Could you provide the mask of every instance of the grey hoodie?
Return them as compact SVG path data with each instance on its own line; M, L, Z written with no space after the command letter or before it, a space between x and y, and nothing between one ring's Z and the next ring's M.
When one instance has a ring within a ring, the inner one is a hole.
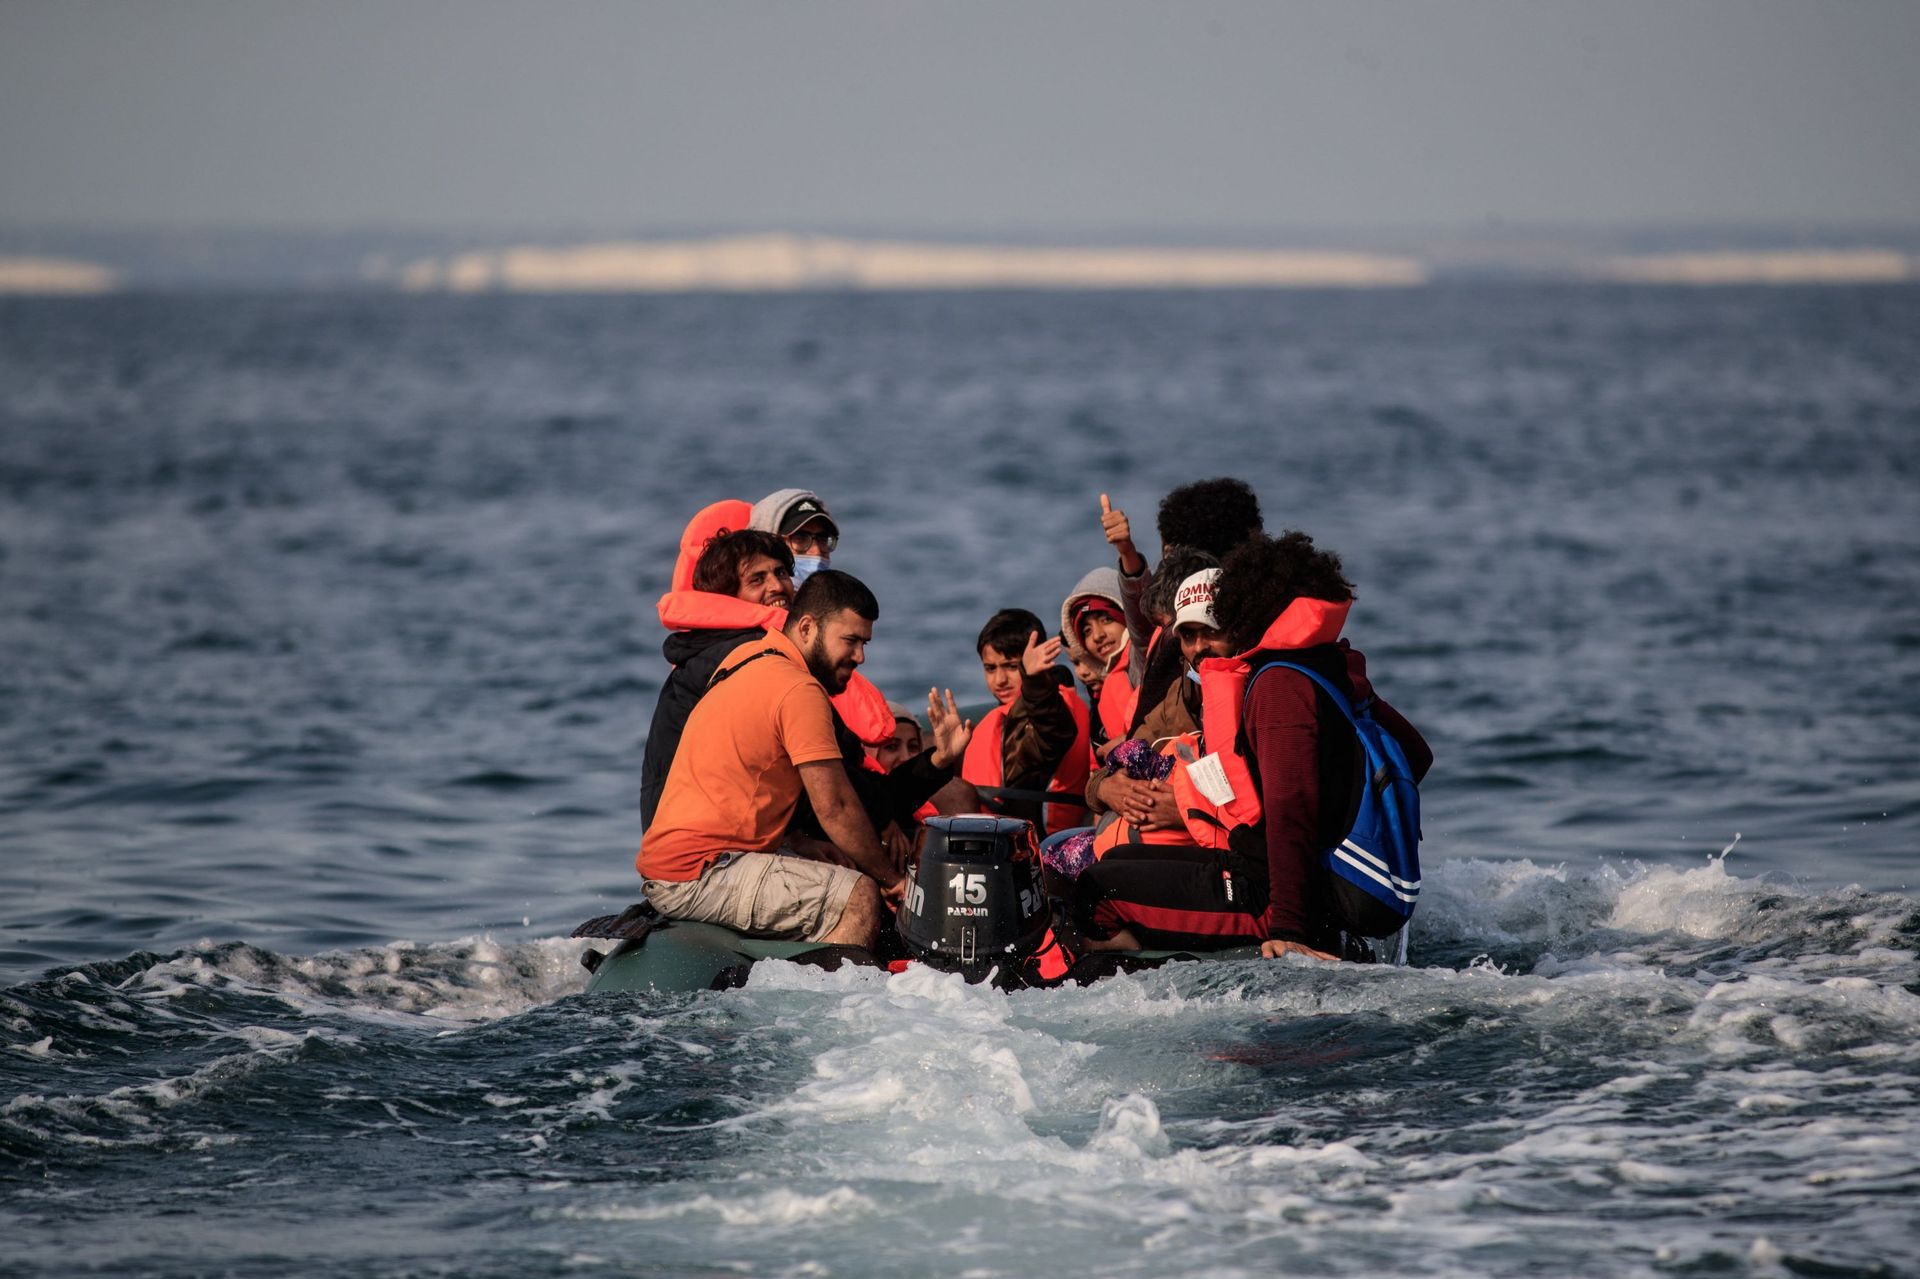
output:
M1112 603L1121 616L1125 617L1125 602L1123 598L1121 576L1116 567L1101 567L1088 572L1075 586L1063 602L1060 613L1061 633L1067 637L1066 644L1071 649L1079 649L1079 639L1071 629L1071 614L1075 604L1088 597L1096 597Z

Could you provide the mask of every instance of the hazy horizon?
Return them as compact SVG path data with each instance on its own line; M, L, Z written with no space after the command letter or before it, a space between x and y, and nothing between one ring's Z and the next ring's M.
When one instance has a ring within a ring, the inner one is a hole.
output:
M1681 7L1637 0L1601 7L1471 0L1450 4L1059 3L732 5L446 3L297 5L230 0L80 5L13 0L0 7L0 225L16 229L614 235L775 231L951 239L1249 242L1322 234L1397 235L1689 227L1874 229L1919 223L1920 6L1888 2L1829 8L1707 0Z
M1207 223L1079 226L1007 223L999 226L959 227L861 222L732 221L718 218L700 223L643 223L446 220L414 223L374 220L344 224L223 221L190 222L102 218L98 220L0 217L0 233L17 236L43 233L77 237L300 237L313 238L379 237L489 241L588 242L600 240L659 240L767 234L976 243L1278 247L1320 243L1388 243L1432 240L1495 241L1544 236L1587 237L1608 240L1712 238L1772 242L1839 237L1847 239L1920 235L1920 213L1904 218L1750 218L1515 221L1501 218L1352 225L1310 223L1233 226Z

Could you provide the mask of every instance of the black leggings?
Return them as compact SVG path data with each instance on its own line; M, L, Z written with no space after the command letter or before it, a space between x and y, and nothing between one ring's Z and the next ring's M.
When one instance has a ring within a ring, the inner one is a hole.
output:
M1236 871L1227 853L1193 846L1139 843L1114 846L1076 881L1076 915L1082 927L1097 935L1111 936L1124 927L1149 949L1218 949L1256 943L1268 937L1266 886L1243 872Z

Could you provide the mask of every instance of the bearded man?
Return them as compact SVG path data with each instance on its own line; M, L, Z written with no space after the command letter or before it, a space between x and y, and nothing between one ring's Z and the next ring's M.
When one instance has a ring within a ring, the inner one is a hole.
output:
M849 778L828 697L843 690L864 658L879 608L871 590L850 574L821 569L795 595L783 629L756 637L729 653L690 716L636 861L649 902L669 917L717 923L751 936L869 946L875 941L886 901L898 901L905 869L881 842ZM940 706L930 697L929 713L941 764L963 755L970 728L949 703ZM790 827L803 794L828 842L798 838Z

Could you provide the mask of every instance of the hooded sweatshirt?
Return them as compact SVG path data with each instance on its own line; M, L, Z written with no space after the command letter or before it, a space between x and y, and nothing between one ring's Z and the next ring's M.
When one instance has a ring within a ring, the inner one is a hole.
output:
M1130 643L1124 644L1109 660L1096 709L1107 740L1117 740L1126 736L1133 707L1133 687L1129 663ZM1079 639L1072 626L1073 609L1083 600L1095 598L1111 603L1117 617L1124 620L1126 613L1119 570L1113 567L1101 567L1085 574L1065 599L1061 608L1061 633L1072 638L1070 642L1078 647Z

